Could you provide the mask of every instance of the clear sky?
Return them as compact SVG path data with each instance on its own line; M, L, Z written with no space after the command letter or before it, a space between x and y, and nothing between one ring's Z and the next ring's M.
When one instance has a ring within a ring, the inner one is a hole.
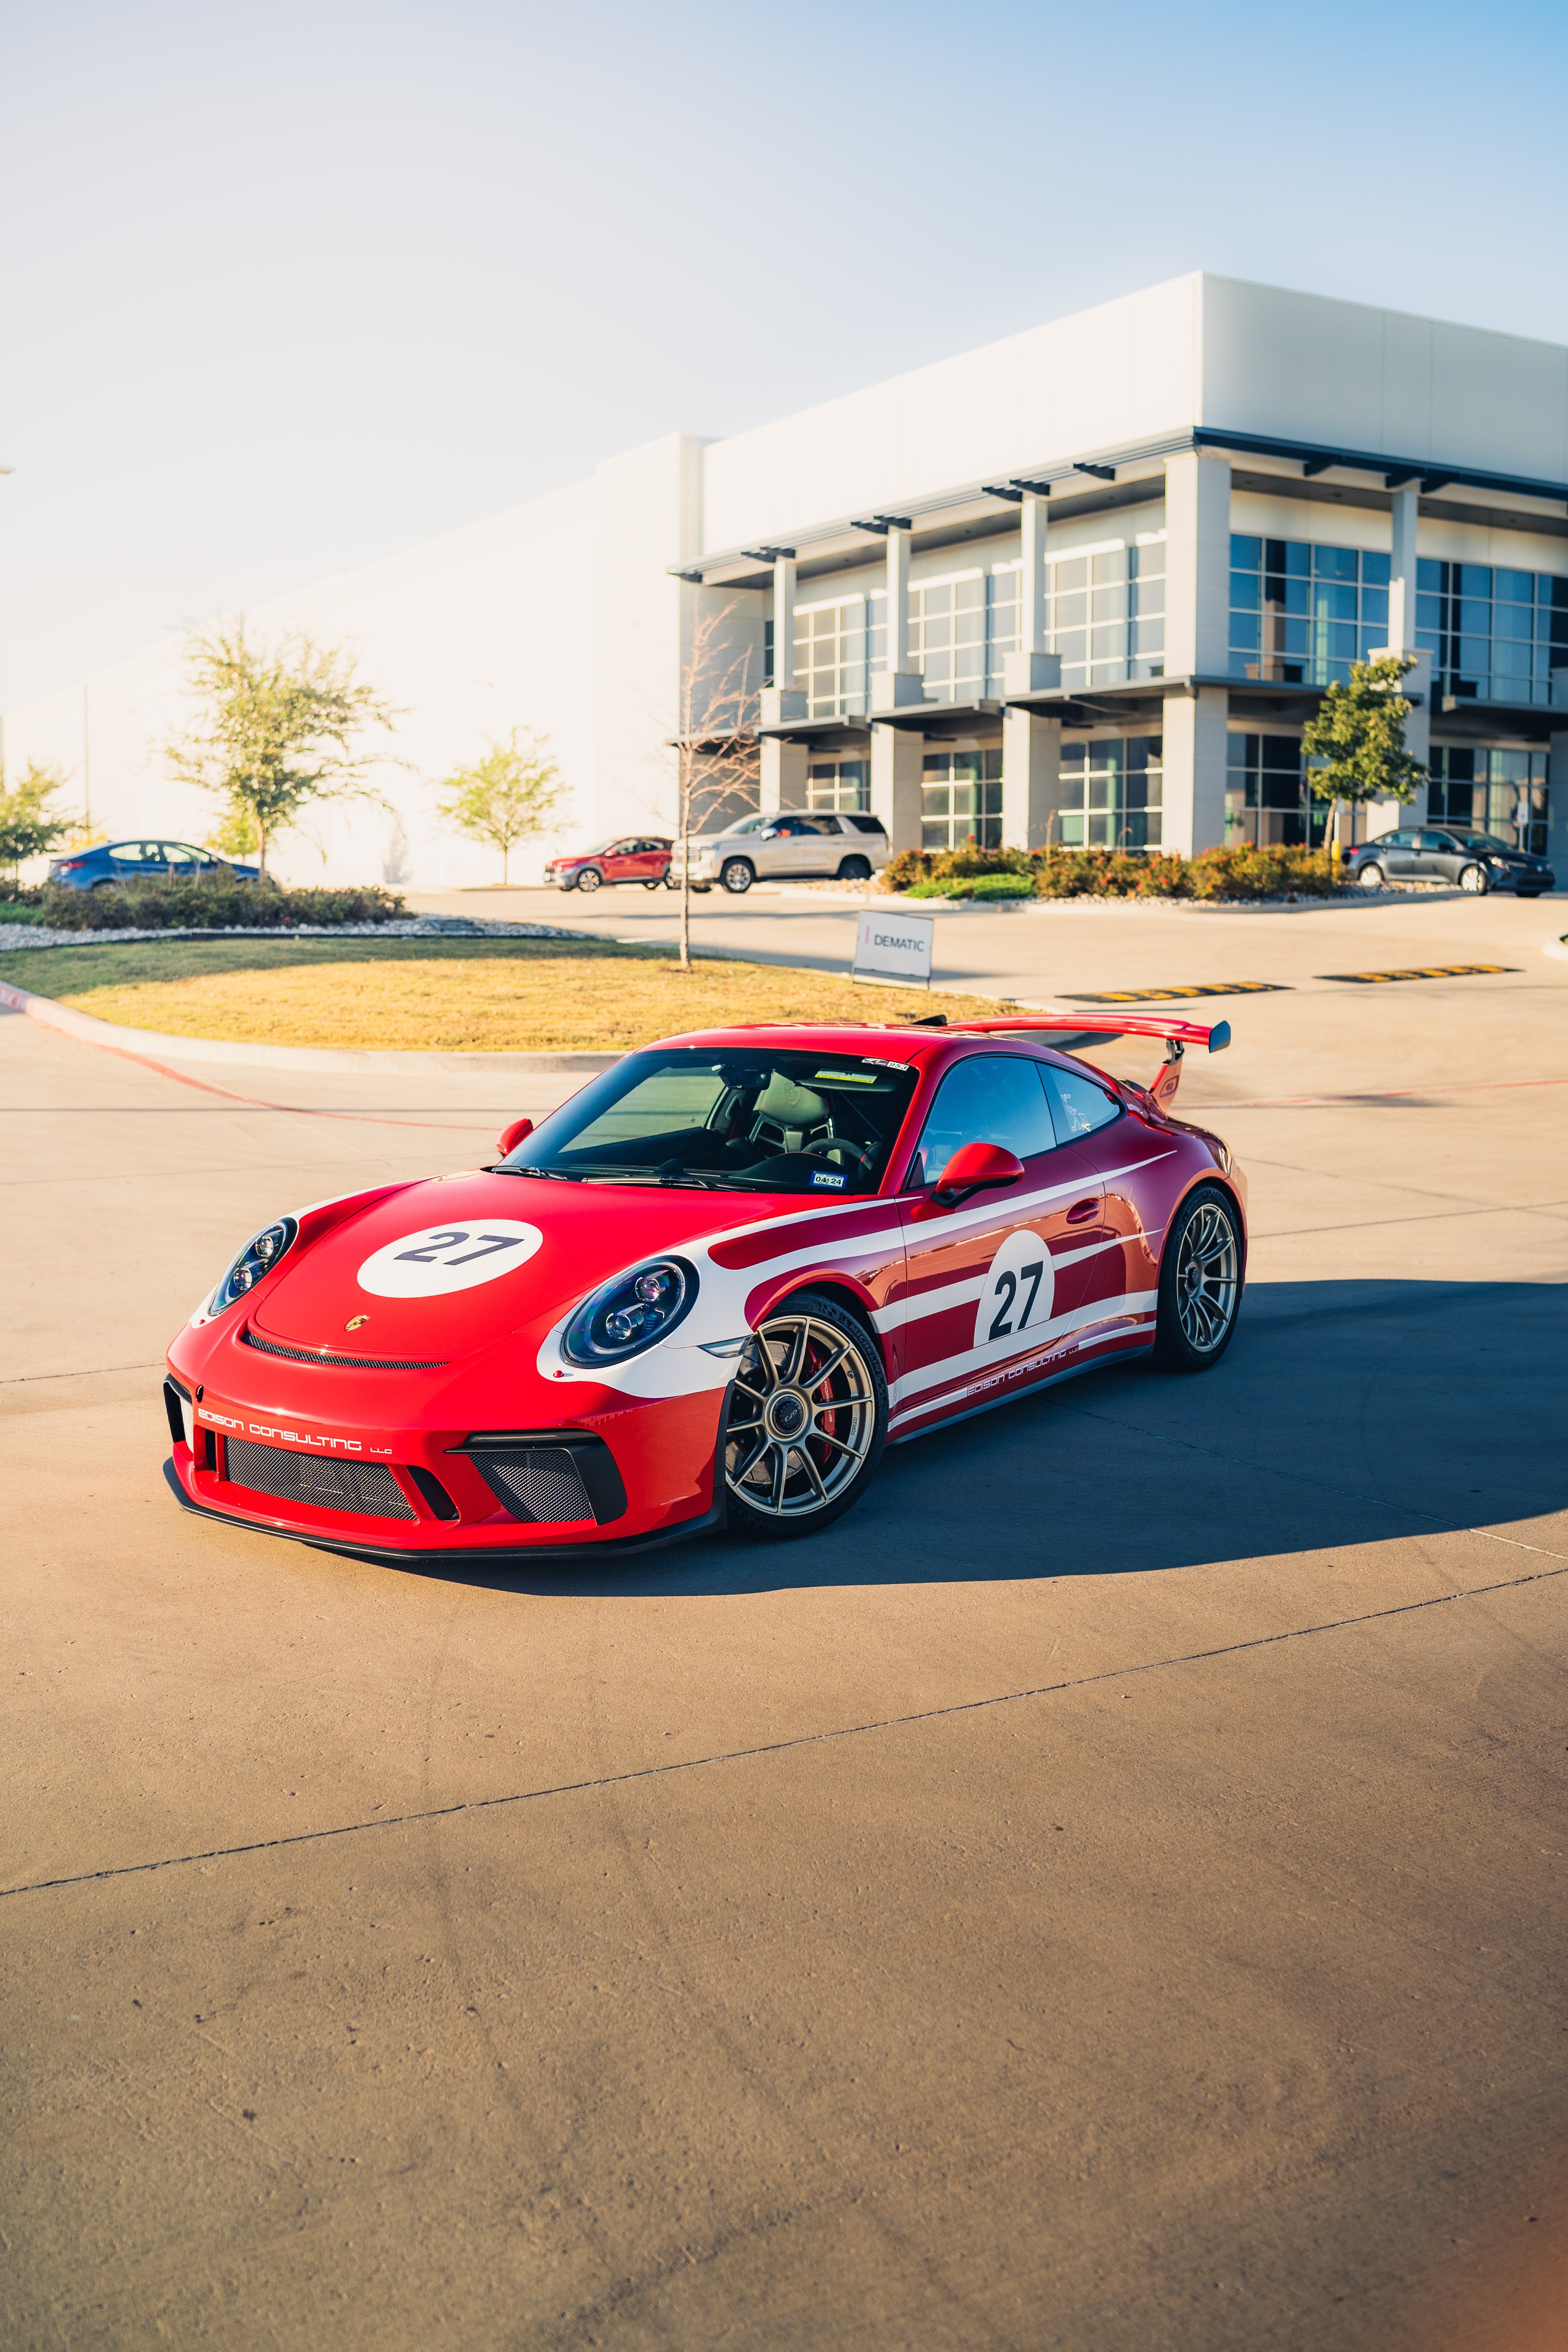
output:
M1563 0L1275 7L1198 0L1192 6L795 0L795 4L374 0L0 0L5 100L0 150L0 698L12 709L191 622L398 550L579 478L596 458L678 428L720 435L1198 267L1568 342L1560 107L1568 44Z

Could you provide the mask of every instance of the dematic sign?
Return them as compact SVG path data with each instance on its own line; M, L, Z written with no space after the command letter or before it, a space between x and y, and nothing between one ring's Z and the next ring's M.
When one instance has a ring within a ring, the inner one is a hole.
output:
M932 916L867 910L858 919L853 976L930 983L935 919Z

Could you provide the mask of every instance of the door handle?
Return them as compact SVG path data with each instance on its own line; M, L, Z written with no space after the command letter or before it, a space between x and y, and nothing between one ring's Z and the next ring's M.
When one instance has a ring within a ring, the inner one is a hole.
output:
M1088 1200L1077 1203L1066 1213L1066 1221L1074 1223L1084 1223L1098 1214L1100 1204L1097 1200Z

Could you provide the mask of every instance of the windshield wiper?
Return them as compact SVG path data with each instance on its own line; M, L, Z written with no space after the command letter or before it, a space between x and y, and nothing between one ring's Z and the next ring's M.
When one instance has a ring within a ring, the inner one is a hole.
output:
M499 1162L489 1172L515 1174L521 1176L545 1178L559 1181L582 1181L565 1171L532 1164L510 1165Z

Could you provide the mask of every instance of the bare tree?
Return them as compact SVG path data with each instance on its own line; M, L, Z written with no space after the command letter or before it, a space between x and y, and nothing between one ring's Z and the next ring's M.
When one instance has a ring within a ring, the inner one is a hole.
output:
M691 836L704 820L718 814L726 801L754 797L760 772L760 753L756 732L759 697L751 677L753 656L750 648L736 654L724 626L738 606L733 603L697 616L680 677L678 730L671 745L676 760L681 890L680 970L690 971Z

